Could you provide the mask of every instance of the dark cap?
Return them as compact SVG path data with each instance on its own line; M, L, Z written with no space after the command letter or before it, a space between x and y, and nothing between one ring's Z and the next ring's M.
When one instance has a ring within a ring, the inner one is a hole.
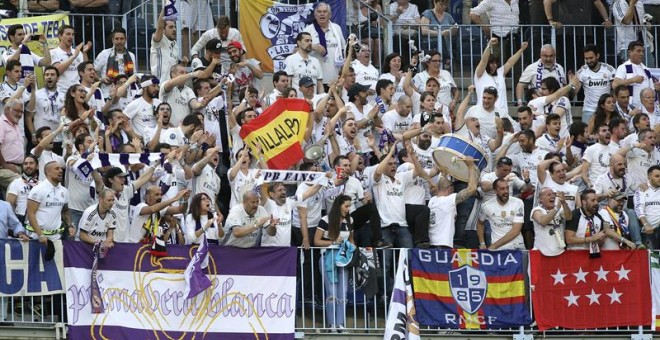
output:
M220 52L222 48L222 43L220 39L214 38L207 42L205 49L210 52Z
M106 172L106 178L113 178L117 176L120 176L124 177L129 175L128 174L124 172L121 168L117 167L112 167L111 169Z
M369 86L360 84L358 83L354 83L349 89L347 95L348 93L348 96L349 102L353 101L355 96L359 94L361 92L367 92L370 88Z
M299 81L299 87L307 87L311 85L314 85L314 82L312 78L308 76L303 76Z
M51 240L47 240L46 250L44 254L44 260L47 261L51 261L54 257L55 253L55 249L54 244Z

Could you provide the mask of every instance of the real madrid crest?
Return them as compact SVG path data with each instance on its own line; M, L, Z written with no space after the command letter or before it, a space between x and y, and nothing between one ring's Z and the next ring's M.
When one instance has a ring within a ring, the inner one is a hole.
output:
M506 218L506 211L501 211L501 216L502 218Z

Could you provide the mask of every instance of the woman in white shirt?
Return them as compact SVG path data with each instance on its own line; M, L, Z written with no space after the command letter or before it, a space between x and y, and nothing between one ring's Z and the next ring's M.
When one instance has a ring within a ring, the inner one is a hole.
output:
M200 244L202 241L202 234L205 233L209 244L219 244L225 233L222 227L223 216L220 212L214 213L211 212L211 201L208 195L204 193L197 193L192 199L189 209L189 213L186 217L186 233L187 243Z
M252 190L255 185L258 172L258 169L251 168L251 164L253 164L254 158L247 147L245 147L239 151L236 156L236 161L228 173L228 179L231 186L231 194L230 207L242 203L241 199L245 191Z
M394 84L395 88L395 92L392 98L392 102L397 102L400 97L405 94L403 88L404 74L401 69L402 67L402 59L399 53L394 52L390 54L385 57L385 63L384 63L382 73L379 79L384 79L391 80Z
M350 216L350 211L352 200L350 196L345 195L341 195L336 198L331 207L328 214L321 219L316 230L314 240L314 245L320 247L327 247L328 249L323 250L320 260L320 266L322 275L324 280L326 321L334 331L344 328L346 316L346 304L348 284L348 269L345 267L337 267L335 264L335 256L340 245L346 240L355 245L353 235L352 219Z

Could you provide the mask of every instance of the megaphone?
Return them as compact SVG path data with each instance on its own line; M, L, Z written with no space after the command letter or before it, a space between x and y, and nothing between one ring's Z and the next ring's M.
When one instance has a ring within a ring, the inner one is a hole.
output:
M321 145L317 144L312 144L305 147L304 151L304 155L305 159L306 159L313 162L317 161L325 157L325 153L323 148Z

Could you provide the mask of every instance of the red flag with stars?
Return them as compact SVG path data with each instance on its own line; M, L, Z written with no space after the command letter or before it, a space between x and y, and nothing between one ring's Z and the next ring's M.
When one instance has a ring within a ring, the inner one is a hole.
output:
M624 250L601 251L601 258L590 258L587 250L566 251L562 255L548 258L535 249L529 252L530 260L530 274L533 308L538 328L542 331L555 327L579 329L647 325L651 325L651 302L648 251Z

